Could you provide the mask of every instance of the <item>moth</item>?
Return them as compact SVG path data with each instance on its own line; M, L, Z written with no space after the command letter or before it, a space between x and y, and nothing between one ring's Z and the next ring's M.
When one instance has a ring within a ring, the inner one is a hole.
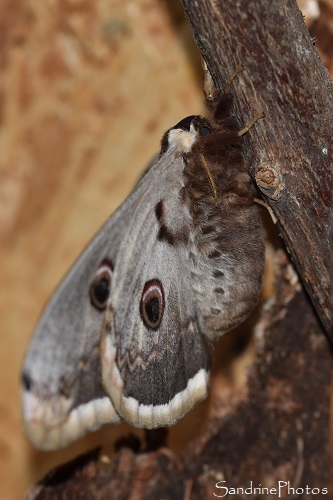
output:
M255 306L260 292L264 265L264 232L258 207L254 202L255 191L242 150L242 139L238 133L240 127L233 113L233 100L230 91L207 103L211 110L211 119L188 115L163 135L160 154L126 200L99 231L71 268L49 302L35 331L22 371L23 415L25 432L35 446L47 450L59 448L106 423L114 423L122 419L135 426L149 429L173 425L207 395L211 364L212 344L226 332L242 323Z

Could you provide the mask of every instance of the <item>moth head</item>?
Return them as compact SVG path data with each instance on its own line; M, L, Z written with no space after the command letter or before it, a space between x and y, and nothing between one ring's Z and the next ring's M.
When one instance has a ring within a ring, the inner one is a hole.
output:
M91 304L97 309L101 311L106 308L107 303L110 293L112 281L113 272L114 268L112 262L108 259L103 259L99 266L91 283L89 292Z
M188 153L191 149L193 145L199 137L204 137L208 135L212 132L212 126L208 120L197 115L192 115L183 119L167 131L162 138L160 156L162 156L170 147L174 146L182 150L183 153Z

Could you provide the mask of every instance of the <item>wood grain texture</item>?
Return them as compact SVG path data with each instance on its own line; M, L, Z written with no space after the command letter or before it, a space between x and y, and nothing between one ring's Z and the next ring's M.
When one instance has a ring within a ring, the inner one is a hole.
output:
M252 164L251 172L265 200L270 204L278 219L280 232L295 262L297 269L327 332L331 335L333 317L332 312L329 266L329 216L332 209L333 169L333 149L331 143L333 132L333 89L329 75L319 58L295 0L280 0L272 3L262 0L243 2L208 0L201 1L181 0L191 23L196 41L203 54L217 86L222 90L228 77L240 63L247 69L234 81L233 90L237 97L237 114L246 123L259 112L264 111L267 116L246 137L246 153Z

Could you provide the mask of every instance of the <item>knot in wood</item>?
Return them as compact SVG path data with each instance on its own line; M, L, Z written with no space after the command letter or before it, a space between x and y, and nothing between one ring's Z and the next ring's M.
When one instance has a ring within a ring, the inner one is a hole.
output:
M283 180L280 173L273 167L267 163L261 163L257 169L255 174L255 178L258 186L263 193L268 197L276 200L280 198L283 190L284 186Z

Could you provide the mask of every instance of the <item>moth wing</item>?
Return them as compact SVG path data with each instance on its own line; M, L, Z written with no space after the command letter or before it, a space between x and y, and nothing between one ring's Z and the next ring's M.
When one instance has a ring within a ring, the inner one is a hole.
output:
M146 188L142 180L123 204L105 224L82 253L61 283L45 309L35 331L24 362L22 374L23 424L26 434L36 447L49 450L65 446L88 432L96 429L106 423L119 421L119 417L101 384L100 341L104 314L92 305L89 296L90 285L101 261L106 258L116 263L117 253L135 206Z
M196 316L189 254L190 250L189 238L191 223L191 217L182 199L184 161L181 157L162 168L159 177L154 179L136 207L120 246L114 271L113 282L103 330L102 349L102 373L104 386L118 414L136 427L153 428L172 425L207 395L210 361L210 353L206 338L200 333ZM150 291L151 286L153 299L150 304L152 319L160 322L157 328L145 320L143 300Z

